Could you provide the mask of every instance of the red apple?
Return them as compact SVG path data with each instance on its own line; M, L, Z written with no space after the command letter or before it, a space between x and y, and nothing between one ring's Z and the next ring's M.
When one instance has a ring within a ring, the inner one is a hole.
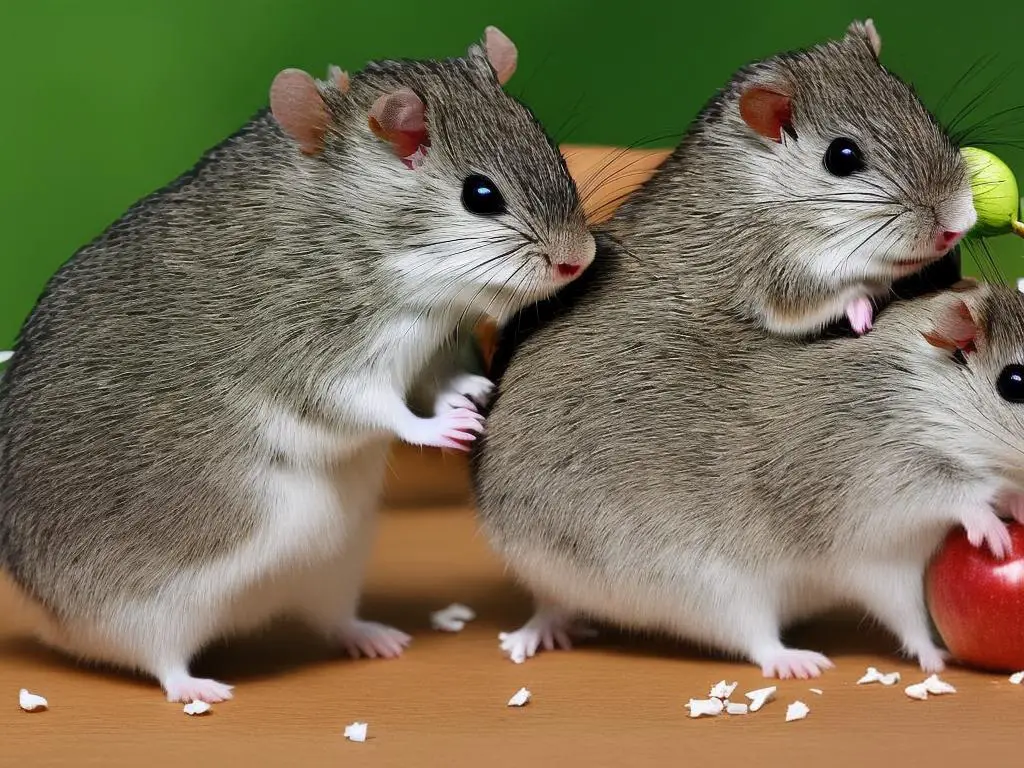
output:
M963 528L958 527L951 532L929 566L926 576L926 592L929 611L942 639L955 659L966 664L991 671L1009 672L1024 670L1024 526L1012 521L1008 525L1013 549L1005 559L999 561L985 548L970 545Z

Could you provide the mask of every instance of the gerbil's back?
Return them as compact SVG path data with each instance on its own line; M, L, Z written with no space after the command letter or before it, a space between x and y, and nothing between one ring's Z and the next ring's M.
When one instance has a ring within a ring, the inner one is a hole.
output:
M52 278L22 330L15 357L0 383L0 559L18 580L36 590L60 568L68 582L99 577L96 552L120 551L123 578L141 589L159 561L181 567L210 555L245 533L249 522L241 516L242 500L225 498L221 490L235 446L224 441L221 404L238 381L257 299L244 276L253 243L272 242L274 235L256 201L272 202L277 131L260 116L239 133L208 153L196 169L136 204L97 239L85 246ZM223 510L216 520L198 518L211 507Z

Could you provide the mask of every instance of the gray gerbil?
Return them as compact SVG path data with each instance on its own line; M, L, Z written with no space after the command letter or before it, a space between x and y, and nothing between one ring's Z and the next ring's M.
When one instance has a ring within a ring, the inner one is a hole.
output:
M768 676L812 677L832 663L819 653L785 647L779 634L786 625L843 604L861 606L895 633L904 648L928 672L942 669L945 655L933 643L923 600L922 573L950 526L964 524L970 538L1001 556L1009 549L1009 534L994 508L1024 521L1019 492L1024 483L1024 295L1003 286L944 293L891 304L869 336L803 343L748 330L721 347L681 297L652 298L647 270L610 246L585 278L589 284L559 325L542 328L521 347L501 379L484 442L474 456L474 478L483 530L537 602L537 612L523 628L503 636L503 649L520 662L541 647L568 646L577 618L596 617L625 627L655 629L751 660Z
M878 60L881 41L872 22L852 24L844 39L772 58L742 69L703 110L674 154L660 167L653 179L624 204L616 216L612 231L641 232L653 246L683 248L689 280L705 281L730 312L750 317L775 334L810 335L845 315L855 332L862 333L872 326L872 300L887 296L894 283L940 260L976 222L968 175L959 151L907 84L885 69Z
M525 310L499 348L495 371L501 382L488 416L488 436L474 447L473 477L484 530L515 573L537 595L538 612L522 629L503 637L503 648L518 661L544 646L567 645L576 614L590 614L628 626L656 627L751 658L770 674L810 676L829 664L821 655L784 647L780 627L836 602L857 599L891 627L926 669L939 669L943 660L928 634L920 593L921 565L948 525L959 522L998 548L1004 534L988 505L998 471L985 463L999 444L983 441L992 424L972 425L970 402L993 401L992 381L930 349L920 334L944 300L900 306L879 337L806 339L780 331L815 327L840 309L833 284L808 278L836 255L812 215L827 215L846 237L863 226L864 204L817 203L804 197L826 188L824 175L814 183L810 144L820 167L832 130L856 136L882 165L870 173L896 175L890 187L939 202L948 195L971 209L956 227L969 228L974 213L956 149L904 86L874 61L873 26L853 24L846 39L745 69L702 114L680 148L598 234L598 258L586 274L545 306ZM771 146L752 136L739 115L742 94L782 71L810 97L792 102L798 142ZM908 210L887 224L903 220L891 250L863 254L863 263L892 279L900 253L927 253L936 218ZM805 165L764 161L768 152L808 152ZM805 190L788 204L772 173ZM1016 307L1017 297L996 292L991 302ZM992 420L1017 418L1006 408L987 414ZM996 327L1010 337L1015 315ZM843 253L840 264L859 260L855 249ZM981 321L996 322L983 303ZM995 355L1011 353L1002 341Z
M461 448L481 430L470 396L485 393L489 383L459 370L455 335L485 314L499 320L569 281L590 263L595 247L562 156L529 111L501 89L515 67L516 48L498 29L492 28L462 59L375 62L353 77L333 67L326 82L292 69L279 74L271 88L270 107L205 156L192 171L141 201L57 272L24 326L0 391L0 563L45 616L44 640L80 657L139 669L158 678L170 699L218 701L231 696L230 686L190 676L190 657L215 638L256 627L277 614L294 613L340 641L353 654L397 656L409 636L356 615L390 437L421 445ZM427 372L442 377L435 414L419 417L406 406L407 395Z

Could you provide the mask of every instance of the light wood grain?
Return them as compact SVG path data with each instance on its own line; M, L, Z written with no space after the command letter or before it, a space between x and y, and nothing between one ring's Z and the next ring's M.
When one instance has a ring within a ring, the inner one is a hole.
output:
M565 146L563 152L570 172L576 180L590 221L597 222L607 219L630 192L647 180L667 155L667 150L625 150L613 147ZM465 456L432 449L423 449L396 443L393 447L391 469L385 489L384 504L391 507L417 505L427 506L465 503L469 498L468 468Z
M997 676L954 670L943 676L960 689L956 695L913 702L898 688L854 685L868 664L904 673L904 684L924 679L920 671L892 656L894 641L853 620L830 619L796 635L795 642L830 653L839 666L816 682L781 681L777 700L748 717L690 720L683 706L690 697L705 697L711 684L722 679L739 681L738 694L766 684L752 666L702 657L672 642L624 637L610 631L571 652L544 653L521 667L510 663L498 651L496 634L524 620L530 608L478 534L471 513L463 508L387 513L369 579L365 615L398 624L415 635L406 657L392 662L343 660L295 628L281 626L263 637L217 648L204 658L199 670L237 685L236 698L202 718L186 718L180 706L165 703L154 683L78 668L22 639L23 618L0 582L0 765L39 768L46 766L227 766L370 766L523 768L527 766L810 766L835 767L876 765L1015 766L1021 761L1024 690ZM480 614L462 634L450 635L429 631L428 613L453 601L465 602ZM49 697L51 711L26 715L16 706L20 686ZM343 726L356 720L368 722L370 741L360 744L344 741ZM811 706L805 721L784 723L786 705L797 698ZM507 699L522 685L533 691L533 702L521 709L506 708Z

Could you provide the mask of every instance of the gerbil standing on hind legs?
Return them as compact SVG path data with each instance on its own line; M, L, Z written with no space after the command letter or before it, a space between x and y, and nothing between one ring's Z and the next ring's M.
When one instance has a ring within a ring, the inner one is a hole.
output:
M908 85L880 65L878 33L870 22L851 24L844 38L758 62L738 72L697 118L678 148L598 233L600 255L593 267L564 293L509 323L494 361L501 383L488 415L488 435L474 448L473 477L482 525L491 542L536 599L536 614L522 627L501 637L502 649L516 662L570 642L577 616L601 618L628 628L656 628L744 657L774 676L815 675L832 663L818 653L784 646L781 631L841 597L859 600L895 631L926 669L939 667L942 659L913 612L911 628L901 627L882 601L884 585L860 583L860 594L828 579L859 556L876 555L888 569L899 553L873 551L872 530L810 538L811 525L897 525L876 517L923 496L888 497L882 479L867 489L853 476L866 462L892 460L891 441L912 441L917 428L935 415L916 400L902 420L880 406L899 384L898 371L862 371L857 365L883 366L872 354L841 368L843 357L872 348L874 332L858 339L805 341L845 315L858 334L872 323L864 302L892 291L907 295L950 283L958 271L951 249L976 220L967 168L958 149ZM902 600L925 545L946 525L963 524L975 541L998 545L999 520L979 491L964 504L953 489L941 513L908 548L907 569L893 575ZM890 484L935 477L909 461L890 463ZM959 472L963 455L946 442L942 451L920 457L940 469L946 461ZM845 375L843 386L859 419L841 418L847 405L826 382ZM942 363L943 382L961 374ZM919 333L907 349L923 355ZM794 372L789 358L806 360L806 367ZM803 380L825 378L818 391ZM796 392L787 377L805 382Z
M45 640L84 659L138 669L158 678L169 699L218 701L231 697L229 685L190 676L190 659L215 638L255 628L278 614L296 614L356 654L396 657L410 638L396 629L360 620L357 609L389 441L394 436L416 445L463 448L482 428L472 400L487 384L459 372L452 347L459 331L486 314L498 320L561 287L589 265L595 251L574 186L559 152L527 109L501 89L516 67L516 48L493 27L462 59L373 62L353 78L334 67L325 83L294 69L280 73L271 87L270 108L208 154L195 169L140 202L57 272L23 328L13 359L0 384L0 563L46 616ZM405 403L410 391L427 370L444 373L434 414L418 417Z

